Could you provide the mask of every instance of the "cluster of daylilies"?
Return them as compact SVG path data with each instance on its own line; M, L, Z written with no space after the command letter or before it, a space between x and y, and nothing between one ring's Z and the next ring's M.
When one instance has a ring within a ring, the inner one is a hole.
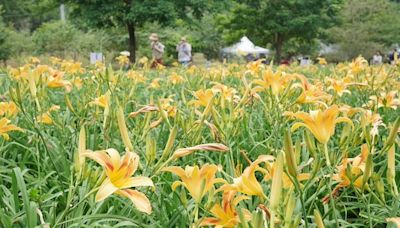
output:
M112 205L121 204L125 197L132 203L136 217L145 223L162 216L160 201L175 206L179 216L175 225L154 224L163 227L183 225L193 227L308 227L379 226L389 224L400 227L399 160L400 104L400 66L370 66L361 56L350 63L330 65L321 57L318 64L309 66L282 66L264 65L260 60L246 65L222 64L207 69L194 66L150 69L146 58L140 59L137 64L126 70L127 58L117 57L120 69L100 63L86 67L77 62L51 58L49 64L42 64L38 58L31 58L28 63L20 67L6 69L6 77L1 79L7 87L0 95L0 140L3 146L16 141L30 147L37 142L36 150L42 160L54 146L55 140L47 141L45 137L56 138L56 131L62 134L71 131L73 136L69 143L73 149L67 163L73 167L69 182L67 207L51 226L61 225L73 216L73 210L81 205L104 201ZM87 187L85 198L74 198L74 192ZM51 219L39 212L42 225ZM109 213L117 213L113 206Z

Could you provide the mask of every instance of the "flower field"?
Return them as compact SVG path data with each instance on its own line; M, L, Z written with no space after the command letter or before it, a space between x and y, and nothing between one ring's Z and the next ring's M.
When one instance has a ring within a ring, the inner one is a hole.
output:
M400 113L399 109L400 67L391 65L369 66L367 61L360 57L351 62L332 65L321 59L318 64L307 66L267 66L258 61L245 65L223 64L207 69L193 66L188 68L179 67L150 69L148 59L142 59L130 70L125 70L126 56L117 58L121 68L113 68L99 63L94 66L83 67L80 63L53 58L48 65L33 57L26 64L15 68L9 67L0 71L0 227L272 227L400 227L400 197L399 193L400 173Z

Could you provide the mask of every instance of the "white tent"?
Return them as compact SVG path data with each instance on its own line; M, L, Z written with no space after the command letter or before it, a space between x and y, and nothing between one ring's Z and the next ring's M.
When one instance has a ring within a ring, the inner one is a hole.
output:
M222 52L228 54L240 55L255 54L259 55L260 54L265 54L265 55L269 54L270 50L257 46L256 46L245 36L241 38L240 42L237 43L229 47L224 48L223 47Z

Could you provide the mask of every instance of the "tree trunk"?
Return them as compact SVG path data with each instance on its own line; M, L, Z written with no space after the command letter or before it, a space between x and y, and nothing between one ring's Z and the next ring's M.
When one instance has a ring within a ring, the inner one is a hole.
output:
M129 46L128 50L130 53L130 54L129 58L131 63L135 63L136 59L136 49L135 24L132 22L127 22L127 26L129 37Z
M284 43L284 39L283 35L278 33L276 36L275 47L276 52L275 55L275 60L277 64L280 64L282 52L282 48Z

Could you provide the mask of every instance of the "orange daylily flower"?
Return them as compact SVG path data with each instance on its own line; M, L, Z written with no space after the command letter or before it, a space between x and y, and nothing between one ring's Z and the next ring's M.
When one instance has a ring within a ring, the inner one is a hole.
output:
M311 132L320 143L325 144L329 141L330 137L335 133L335 128L336 124L342 122L346 122L353 125L352 121L346 117L338 117L339 113L339 109L336 104L323 111L319 110L314 110L309 113L301 112L294 113L290 112L285 112L284 115L286 116L290 116L294 117L303 121L304 122L298 122L293 125L291 129L293 132L300 127L304 127L311 131Z
M72 88L72 84L68 81L67 80L63 80L63 77L64 73L59 71L54 71L49 77L49 81L47 82L47 86L50 88L57 88L64 87L67 92L70 92Z
M120 156L119 152L114 149L109 149L105 150L92 152L92 150L81 154L95 161L101 165L105 170L107 177L100 186L95 198L97 202L105 199L114 193L129 198L139 211L151 214L152 208L149 200L144 194L136 190L130 189L133 187L142 187L147 186L154 187L152 180L150 178L141 176L137 177L131 177L137 170L139 162L139 156L133 152L126 152L124 156Z
M259 86L255 87L256 91L260 91L267 90L271 87L272 93L276 96L278 96L289 82L294 79L291 75L286 75L286 73L279 71L273 72L271 68L269 68L264 72L262 80L254 80L253 83L258 85Z
M396 110L399 105L400 107L400 99L396 98L397 94L397 91L392 91L388 93L381 93L379 97L375 96L371 96L370 98L371 102L374 102L378 104L378 108L382 107L391 108L395 110Z
M181 167L173 166L163 168L162 171L166 172L170 172L180 177L181 181L175 181L172 185L172 190L175 190L178 186L182 185L188 190L190 194L197 203L199 203L205 194L217 183L222 183L227 182L221 178L215 178L215 175L219 168L215 165L211 164L205 164L200 169L197 165L195 166L186 166L185 171Z
M7 132L14 131L22 131L24 130L20 128L15 125L9 123L11 122L11 121L4 117L0 119L0 136L2 136L5 140L9 140L9 134L8 136Z
M243 200L250 199L250 197L244 196L236 196L235 198L236 192L234 191L228 191L223 193L223 198L221 204L216 204L212 207L210 211L215 217L204 218L201 222L199 226L213 226L223 228L231 228L235 227L240 223L240 219L236 209L237 204ZM251 220L251 214L248 210L244 209L242 211L244 214L245 220L247 221Z
M351 182L357 188L361 189L363 184L363 180L366 168L366 161L369 154L369 150L367 145L363 144L361 148L361 154L353 158L343 158L342 164L338 166L338 174L333 174L333 179L339 182L339 183L332 192L332 196L336 194L340 188L346 187L351 185ZM329 201L329 196L325 196L323 200L325 202ZM348 172L348 165L350 169L349 168L350 172Z

